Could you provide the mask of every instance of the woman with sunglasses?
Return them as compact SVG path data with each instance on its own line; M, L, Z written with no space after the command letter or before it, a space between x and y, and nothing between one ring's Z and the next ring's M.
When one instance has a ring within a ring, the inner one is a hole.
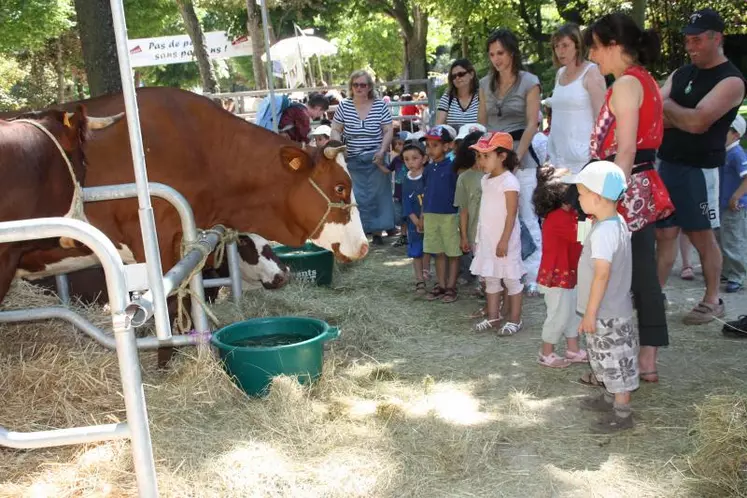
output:
M347 148L347 166L353 182L353 190L359 209L364 231L373 237L372 242L377 245L383 244L383 231L394 231L395 220L390 173L384 162L393 137L392 117L388 107L382 100L375 97L373 80L370 74L363 70L352 72L349 82L349 97L340 103L333 118L331 140L340 140L344 137Z
M436 125L447 124L458 130L463 125L477 123L478 119L479 95L478 80L472 63L466 59L460 59L453 62L449 71L448 80L448 88L439 101L436 119Z
M537 185L537 169L543 161L532 147L532 141L538 130L538 119L540 108L540 82L537 76L523 70L522 59L517 38L510 30L502 28L494 31L488 39L486 45L490 63L489 74L479 81L479 99L478 122L486 126L489 130L510 133L513 139L513 147L520 161L520 166L514 173L520 184L519 209L519 218L527 228L536 248L524 261L526 272L526 291L528 296L538 296L538 290L536 281L542 254L541 239L541 231L532 201L534 191Z

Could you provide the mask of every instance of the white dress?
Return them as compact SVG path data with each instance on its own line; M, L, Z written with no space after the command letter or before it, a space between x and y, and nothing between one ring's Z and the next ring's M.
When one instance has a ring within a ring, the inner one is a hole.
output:
M569 168L575 175L590 159L590 140L596 118L593 114L593 109L589 92L585 89L583 83L584 77L588 71L595 64L586 62L587 65L575 80L565 85L559 83L561 75L565 73L565 67L561 68L558 72L551 100L552 104L552 116L548 147L549 162L556 167Z

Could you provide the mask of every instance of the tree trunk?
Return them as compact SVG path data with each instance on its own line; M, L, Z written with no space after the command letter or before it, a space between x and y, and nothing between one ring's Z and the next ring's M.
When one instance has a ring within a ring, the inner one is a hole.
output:
M218 83L210 61L205 39L201 26L195 12L192 0L176 0L179 10L192 43L194 55L197 61L199 71L202 83L203 92L208 93L219 93L219 88Z
M75 5L82 50L91 97L119 92L122 90L111 10L109 0L75 0Z
M469 40L465 29L463 32L461 38L461 50L462 58L467 59L468 59L469 44Z
M267 80L265 66L262 60L262 56L265 50L264 41L264 34L260 23L261 16L255 4L254 0L247 0L247 11L248 15L247 22L247 31L251 39L252 47L252 61L255 85L256 89L267 89Z
M643 29L645 25L646 0L633 0L632 4L632 16L631 16L638 26Z
M57 103L60 104L66 101L66 96L65 68L63 60L63 42L62 35L55 40L55 61L54 65L57 78Z

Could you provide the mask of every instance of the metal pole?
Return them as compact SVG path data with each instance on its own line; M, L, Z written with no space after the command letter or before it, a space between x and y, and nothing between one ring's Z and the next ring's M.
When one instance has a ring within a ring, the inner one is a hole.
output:
M58 296L64 305L69 305L70 301L69 282L66 274L60 274L55 276L56 287Z
M429 110L429 121L428 126L430 127L434 126L435 122L437 105L436 101L435 82L435 78L429 78L427 84L427 95Z
M226 250L229 272L229 277L231 281L232 297L234 303L238 305L241 303L242 293L242 277L240 271L240 258L237 245L234 241L233 243L227 244Z
M279 122L275 121L276 113L276 108L274 98L274 71L273 62L270 53L270 41L268 25L269 23L267 9L266 0L260 0L261 12L266 53L269 69L267 76L268 87L270 94L270 101L272 116L273 128L276 133L278 132Z
M166 299L162 283L163 273L153 211L151 204L138 110L128 47L123 0L110 0L125 107L131 151L137 188L139 208L138 212L144 248L149 285L154 297L156 335L163 340L171 336L170 324Z
M125 439L130 437L129 426L125 423L78 427L27 433L21 432L12 432L0 426L0 446L18 449L35 449L77 444L85 444L118 439Z

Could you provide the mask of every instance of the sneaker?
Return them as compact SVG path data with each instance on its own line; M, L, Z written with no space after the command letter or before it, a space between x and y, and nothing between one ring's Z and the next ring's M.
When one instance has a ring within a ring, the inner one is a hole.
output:
M725 308L723 300L719 299L719 304L713 304L702 302L698 303L683 319L683 323L687 325L701 325L709 323L717 318L722 318L725 314Z
M722 331L723 334L731 337L747 339L747 315L741 315L738 320L728 322L723 326Z
M607 400L604 393L597 396L589 396L582 399L580 403L580 407L585 410L604 413L613 411L613 402Z
M408 242L407 237L406 235L401 235L390 245L393 247L399 247L406 246Z
M601 419L592 425L592 430L595 432L608 434L623 430L631 429L635 426L632 413L626 417L621 417L614 412L614 410L603 415Z
M375 245L380 246L384 244L384 241L382 236L380 235L374 235L372 238L372 244Z
M732 281L728 281L725 287L725 291L728 293L735 293L741 291L743 288L743 284Z

